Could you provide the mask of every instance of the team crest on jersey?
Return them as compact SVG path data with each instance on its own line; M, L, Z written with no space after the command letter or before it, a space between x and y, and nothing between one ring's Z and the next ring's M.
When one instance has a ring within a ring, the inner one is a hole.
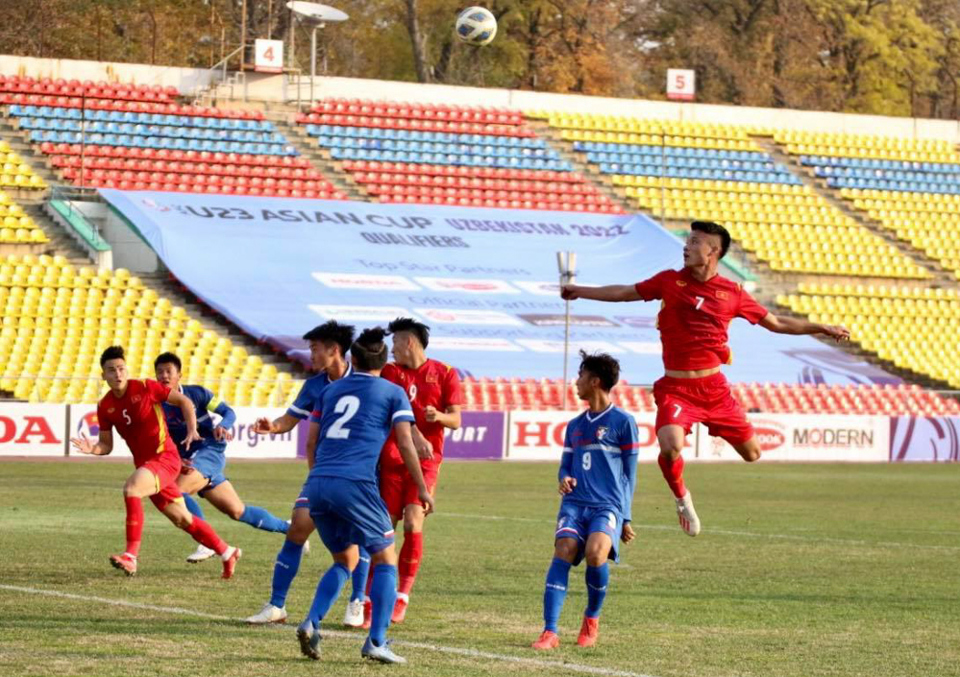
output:
M608 430L608 426L599 426L596 431L596 437L597 441L602 440L606 437Z
M116 409L115 407L111 407L107 410L109 414L115 413Z
M721 290L716 292L716 297L719 299L728 299L729 297L729 293Z
M133 403L135 404L140 402L141 398L139 395L136 395L131 398Z
M679 280L680 279L676 280L676 282L677 285L683 287L683 286L687 286L687 282L683 280Z
M430 373L432 374L427 374L425 378L425 382L429 384L435 384L439 382L438 376L435 374Z

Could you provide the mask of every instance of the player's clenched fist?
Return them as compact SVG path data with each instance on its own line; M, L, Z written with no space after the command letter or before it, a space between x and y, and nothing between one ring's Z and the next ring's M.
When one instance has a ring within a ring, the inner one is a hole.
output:
M418 492L420 501L423 506L425 515L431 514L435 509L435 502L430 493L424 490L419 490Z
M574 300L579 298L579 292L577 286L571 284L561 285L561 298L565 300Z
M577 482L574 477L566 476L560 481L559 486L559 494L564 495L571 493L576 486Z
M624 522L620 538L623 543L628 543L635 539L636 535L630 523L628 522Z

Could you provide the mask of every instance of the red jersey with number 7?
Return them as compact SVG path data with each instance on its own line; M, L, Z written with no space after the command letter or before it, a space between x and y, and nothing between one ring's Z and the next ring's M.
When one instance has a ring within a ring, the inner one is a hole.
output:
M732 354L727 344L729 323L739 316L757 325L769 312L745 291L740 284L718 275L704 282L694 279L688 268L678 270L666 270L634 286L643 301L661 299L662 303L657 322L663 348L663 361L666 369L687 371L708 369L732 362Z
M448 407L462 404L462 397L460 379L455 369L437 360L429 359L418 369L410 369L394 363L387 363L381 372L381 376L404 389L412 406L418 430L431 443L436 463L441 462L444 437L444 427L439 423L426 421L425 408L432 405L439 413L445 413ZM403 463L396 441L395 433L391 434L382 451L382 458L390 465Z
M128 381L125 393L119 398L109 391L98 403L97 418L100 429L110 431L114 428L126 442L132 453L135 467L139 467L159 454L168 453L178 454L176 446L169 434L161 405L169 397L170 389L151 379L135 380Z

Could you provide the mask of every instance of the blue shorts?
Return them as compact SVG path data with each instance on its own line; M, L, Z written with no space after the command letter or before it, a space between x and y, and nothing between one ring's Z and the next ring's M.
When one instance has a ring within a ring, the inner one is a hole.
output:
M561 502L556 528L555 539L566 538L575 538L578 543L578 553L572 565L577 566L583 559L586 542L590 534L599 532L607 534L612 539L612 548L607 558L619 563L619 547L623 524L623 520L618 511L607 507L598 507L582 506L567 502Z
M308 509L310 508L310 504L308 492L308 486L309 482L305 482L297 498L293 507L294 510L303 508Z
M183 467L182 474L188 474L192 470L199 473L208 480L208 484L198 492L201 496L207 491L228 480L224 474L226 463L226 456L222 451L205 447L201 447L188 458L182 460Z
M332 554L342 552L352 545L361 545L371 553L379 552L394 543L394 529L386 507L380 496L376 483L332 477L310 477L305 485L310 504L310 512L321 539Z

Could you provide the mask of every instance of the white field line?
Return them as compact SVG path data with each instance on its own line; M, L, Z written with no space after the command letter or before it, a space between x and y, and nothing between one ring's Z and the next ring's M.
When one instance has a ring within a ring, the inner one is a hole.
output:
M414 641L394 640L393 645L476 659L480 659L567 672L596 675L607 677L652 677L641 673L559 661L553 661L492 653L469 648L451 647ZM88 602L92 602L127 608L180 615L241 624L242 619L207 613L186 608L161 606L95 596L77 594L37 588L0 584L0 590ZM359 641L363 637L358 633L354 633L324 629L322 634L326 638L332 637Z
M843 546L883 547L937 550L948 552L960 552L960 546L954 546L883 541L868 541L860 539L846 539L825 537L715 529L706 527L701 534L794 541ZM432 516L481 520L527 522L543 524L554 524L554 520L505 516L464 514L439 511ZM671 526L647 524L632 522L633 526L638 529L653 531L679 531L679 526Z

